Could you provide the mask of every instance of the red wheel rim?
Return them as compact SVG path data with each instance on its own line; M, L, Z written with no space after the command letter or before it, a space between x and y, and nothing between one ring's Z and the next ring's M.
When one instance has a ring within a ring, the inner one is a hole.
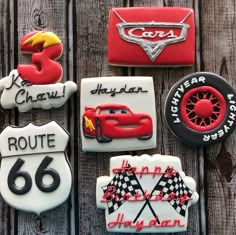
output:
M208 86L204 86L196 88L190 90L185 94L181 103L181 113L183 120L187 126L197 131L208 131L213 129L220 125L224 118L226 110L226 103L224 98L217 90L212 87Z

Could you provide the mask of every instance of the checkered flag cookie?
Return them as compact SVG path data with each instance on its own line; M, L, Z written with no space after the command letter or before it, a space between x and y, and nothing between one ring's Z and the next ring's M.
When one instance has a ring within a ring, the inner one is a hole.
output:
M171 177L167 177L170 175L166 174L163 174L163 175L155 187L153 191L152 195L156 195L161 193L162 191L163 193L163 197L167 199L169 195L173 193L175 194L175 198L179 198L182 194L182 196L186 195L189 199L193 195L193 191L187 187L179 173L176 173L171 175ZM187 209L187 205L189 202L189 200L186 200L182 205L180 200L176 200L172 199L168 201L173 208L181 215L185 217L186 209Z
M111 189L112 192L115 186L116 191L115 192L116 197L112 200L108 202L107 203L108 209L108 213L110 214L117 210L125 201L127 199L119 201L125 194L133 195L135 195L136 191L140 189L140 186L134 174L130 174L126 171L122 171L122 172L117 173L113 178L109 184L103 187L102 187L104 194L109 188L109 186L112 186Z

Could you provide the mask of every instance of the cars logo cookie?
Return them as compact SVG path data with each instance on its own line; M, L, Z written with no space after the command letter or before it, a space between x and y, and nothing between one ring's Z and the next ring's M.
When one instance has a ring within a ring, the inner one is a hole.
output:
M117 151L137 149L141 149L154 148L156 144L156 125L155 102L152 77L102 77L100 78L90 78L82 79L81 86L81 121L82 149L85 151Z
M31 123L24 127L19 127L9 126L4 129L0 135L0 141L2 144L0 148L1 153L0 184L0 190L2 198L11 206L20 210L32 212L39 214L44 211L49 210L63 203L68 197L71 191L72 177L70 166L65 151L70 135L55 122L53 121L41 126L36 126Z
M179 66L190 65L194 64L195 50L195 31L194 14L193 9L188 8L168 7L134 7L130 8L114 8L110 9L108 36L108 60L111 65L144 66L162 66L160 65Z
M133 233L137 232L144 233L164 233L185 231L187 229L188 213L188 208L192 205L197 202L199 195L195 192L196 183L191 177L187 177L182 170L180 159L173 156L166 156L156 154L152 156L147 155L137 156L133 156L127 155L112 157L110 161L110 176L102 176L97 179L96 194L97 207L106 210L106 227L109 232L122 232Z
M63 74L62 66L55 60L61 56L62 50L62 44L59 38L53 32L31 32L22 38L20 45L20 49L24 52L28 52L32 53L32 64L23 65L19 64L16 70L12 70L8 76L0 80L0 90L3 90L0 101L1 105L4 109L10 109L17 107L20 112L26 112L33 108L44 108L42 109L58 108L65 104L65 103L73 93L77 91L77 86L74 82L70 81L64 83L59 83Z

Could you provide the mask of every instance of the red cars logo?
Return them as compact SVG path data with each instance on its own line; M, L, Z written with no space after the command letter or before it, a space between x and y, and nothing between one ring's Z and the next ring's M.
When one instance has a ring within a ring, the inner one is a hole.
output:
M82 125L84 136L87 138L96 138L99 143L111 142L113 138L137 138L141 140L149 140L152 136L153 126L151 117L147 114L143 113L134 113L130 110L128 106L123 105L119 104L103 104L96 107L97 108L89 107L85 107L85 112L82 117Z
M109 15L108 38L108 61L110 65L135 66L154 66L158 65L179 66L185 66L194 64L195 54L195 30L194 13L193 9L176 7L132 7L130 8L112 8Z

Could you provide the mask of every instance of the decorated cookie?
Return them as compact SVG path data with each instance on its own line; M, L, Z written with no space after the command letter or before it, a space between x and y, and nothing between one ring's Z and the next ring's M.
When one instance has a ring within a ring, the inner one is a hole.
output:
M44 108L42 109L58 108L65 104L65 103L70 97L77 89L77 85L72 81L68 81L64 83L51 84L39 85L34 85L26 80L23 80L20 76L17 70L12 70L9 76L5 77L0 80L0 90L3 90L1 97L1 106L5 109L11 109L17 107L20 112L24 112L28 111L33 108Z
M60 40L54 33L48 32L32 32L23 37L20 43L20 47L23 52L32 52L32 64L22 65L23 64L18 65L17 69L11 71L8 77L0 79L0 90L3 90L0 102L4 109L10 109L17 107L20 112L26 112L33 108L41 108L45 109L56 108L63 106L73 93L77 91L77 86L74 82L70 81L64 83L56 83L61 80L63 72L61 65L55 60L60 57L62 50L62 45Z
M2 197L8 204L17 209L32 212L39 214L44 211L54 208L66 201L71 191L72 177L70 166L65 151L69 138L69 134L54 121L53 121L41 126L36 126L31 123L24 127L20 127L9 126L4 129L0 135L0 139L1 145L0 149L1 153L0 184L0 192Z
M193 204L197 202L199 196L195 190L196 184L194 180L190 177L186 176L182 170L180 159L177 157L156 154L152 156L146 155L136 156L125 155L111 158L110 163L110 176L102 176L97 179L96 195L97 207L105 210L106 224L107 230L111 232L128 232L132 233L136 232L145 233L179 232L187 230L188 212L188 208Z
M114 151L133 150L154 148L156 145L156 122L155 99L154 94L153 81L151 77L101 77L99 78L86 78L81 80L81 126L82 148L85 151L94 151L101 152Z
M23 65L23 64L18 65L17 69L22 79L26 80L33 84L49 84L58 82L61 80L63 72L61 65L58 62L54 61L61 56L63 48L60 39L54 33L50 32L35 31L28 34L23 37L20 43L20 48L22 52L28 53L32 53L32 64Z
M175 84L170 91L166 99L165 108L165 117L170 130L183 142L195 145L208 145L222 140L232 133L236 126L236 92L225 79L218 75L207 72L198 72L185 77Z
M195 54L195 30L194 13L193 9L188 8L168 7L133 7L131 8L114 8L110 9L108 35L108 58L109 64L123 66L188 66L194 64Z

